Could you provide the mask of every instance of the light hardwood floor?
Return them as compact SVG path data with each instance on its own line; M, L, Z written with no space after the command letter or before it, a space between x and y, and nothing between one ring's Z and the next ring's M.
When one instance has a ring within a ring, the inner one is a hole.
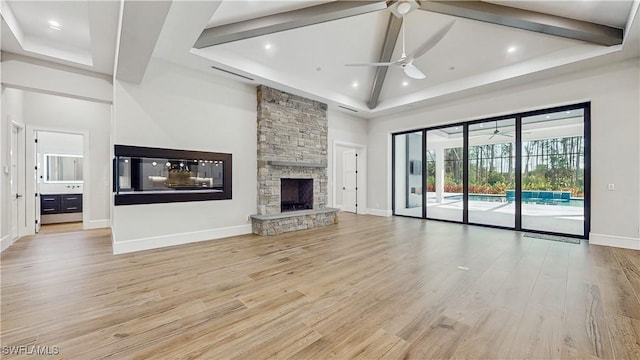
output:
M111 255L110 232L102 230L42 234L20 240L1 255L1 346L22 345L57 346L60 358L164 359L361 358L463 359L523 358L640 359L640 252L581 244L577 245L529 238L515 232L412 219L359 216L341 213L339 225L269 237L243 236L117 256Z

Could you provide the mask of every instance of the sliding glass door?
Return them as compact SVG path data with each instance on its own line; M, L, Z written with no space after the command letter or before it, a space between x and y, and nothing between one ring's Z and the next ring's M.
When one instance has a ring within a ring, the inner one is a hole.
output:
M576 105L555 108L419 130L393 135L393 210L395 215L400 215L551 234L558 234L587 238L589 229L589 162L589 141L590 105L585 103Z
M426 141L427 175L426 179L427 201L426 218L461 222L463 218L463 136L462 125L426 131Z
M422 217L423 213L422 158L422 150L423 146L422 135L421 131L394 136L394 197L394 214L415 217Z
M583 235L584 231L585 211L584 195L585 191L585 158L584 109L575 109L556 112L539 114L522 118L522 229L566 234Z
M514 118L479 123L469 125L469 142L468 157L469 161L468 190L468 217L469 223L515 228L515 160L516 122Z

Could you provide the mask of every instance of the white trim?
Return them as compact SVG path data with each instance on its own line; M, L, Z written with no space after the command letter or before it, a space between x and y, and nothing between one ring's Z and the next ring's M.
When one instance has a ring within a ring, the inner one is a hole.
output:
M83 230L97 229L104 228L110 228L111 226L111 220L109 219L103 219L101 220L92 220L84 222L83 223Z
M589 238L589 245L599 245L630 249L636 250L640 250L640 238L636 238L619 236L613 235L599 234L591 232Z
M22 123L16 122L15 120L11 120L11 124L10 125L17 128L21 130L23 130L25 129L25 125Z
M388 217L392 216L392 210L373 209L369 208L368 207L367 212L370 215L379 216Z
M166 235L136 239L118 242L115 241L115 235L113 238L113 254L119 254L165 247L196 242L204 241L252 233L252 228L251 224L245 224L236 226L199 231Z
M0 239L0 252L2 252L11 246L16 240L20 238L19 236L13 239L10 239L10 234L8 234L6 235Z

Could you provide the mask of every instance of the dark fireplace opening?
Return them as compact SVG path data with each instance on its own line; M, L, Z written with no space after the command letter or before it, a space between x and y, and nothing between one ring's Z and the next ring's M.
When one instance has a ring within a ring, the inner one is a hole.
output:
M313 179L301 179L281 178L281 212L294 211L298 210L313 209Z

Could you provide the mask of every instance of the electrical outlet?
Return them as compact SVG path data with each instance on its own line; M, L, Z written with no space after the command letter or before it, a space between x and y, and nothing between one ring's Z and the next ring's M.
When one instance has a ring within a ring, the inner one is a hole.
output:
M608 184L608 186L607 187L609 191L614 191L615 189L615 184Z

